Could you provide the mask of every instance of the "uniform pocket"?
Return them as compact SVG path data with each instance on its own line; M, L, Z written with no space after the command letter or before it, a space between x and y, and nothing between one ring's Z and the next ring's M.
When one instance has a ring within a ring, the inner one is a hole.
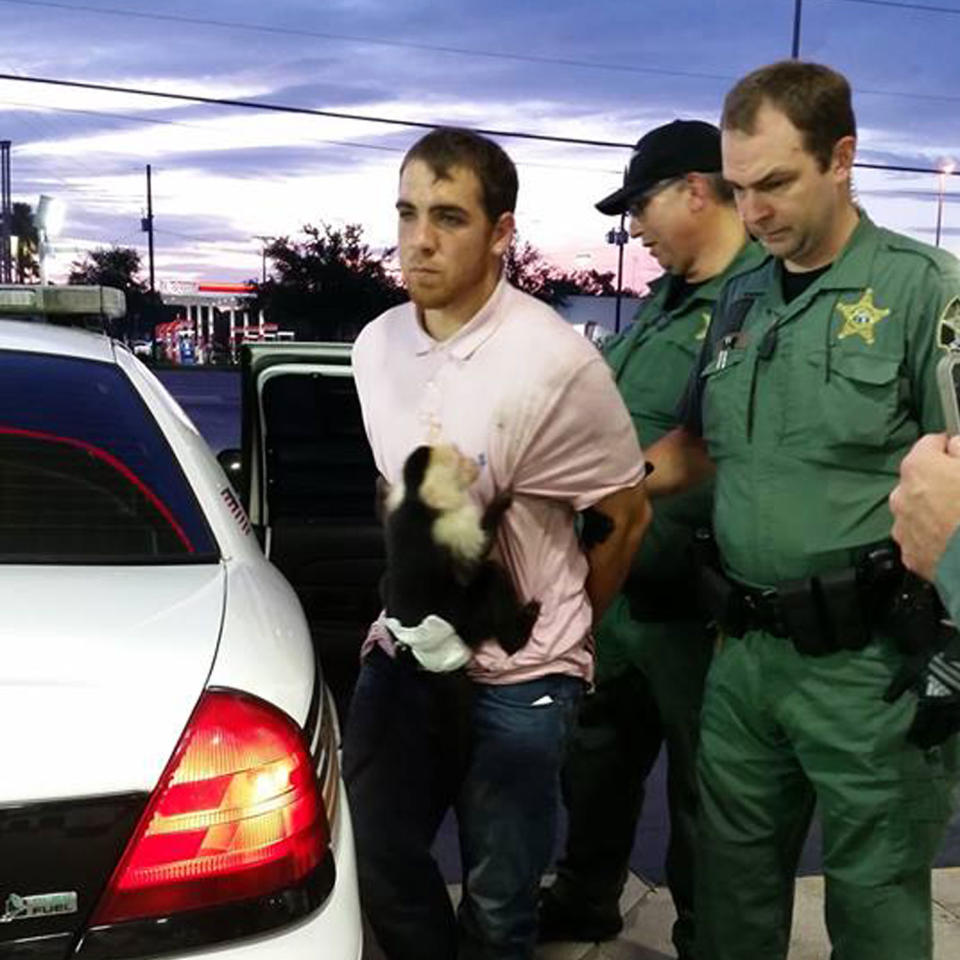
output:
M703 396L703 434L715 459L721 457L733 443L746 441L746 425L750 364L744 362L747 354L744 349L730 349L721 351L700 373Z
M676 425L678 409L697 358L696 351L663 335L643 345L631 358L622 375L618 377L618 387L633 421L642 446L650 444Z
M900 358L875 353L851 352L835 349L828 354L823 352L807 356L806 377L814 388L810 403L798 405L799 415L811 417L807 425L814 442L836 449L855 447L886 447L892 432L899 407L900 389Z

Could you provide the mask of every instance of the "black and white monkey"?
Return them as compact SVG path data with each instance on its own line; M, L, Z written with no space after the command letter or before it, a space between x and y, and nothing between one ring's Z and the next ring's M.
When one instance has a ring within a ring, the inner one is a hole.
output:
M513 654L527 642L540 611L539 601L520 602L508 572L490 556L497 529L512 500L508 494L495 497L482 513L467 492L478 476L478 465L451 444L421 445L410 454L404 464L402 482L391 487L386 497L384 519L387 568L381 583L381 597L387 616L407 627L416 627L432 614L448 622L467 646L474 650L482 640L495 638L507 654Z

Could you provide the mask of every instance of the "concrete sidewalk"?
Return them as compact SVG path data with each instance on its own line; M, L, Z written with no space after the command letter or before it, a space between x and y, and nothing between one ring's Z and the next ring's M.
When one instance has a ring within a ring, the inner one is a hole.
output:
M625 928L618 940L603 944L553 944L540 946L535 954L537 960L667 960L676 956L669 936L675 915L669 894L665 889L654 887L632 874L621 901L621 910L626 919ZM827 960L830 950L823 919L823 877L801 877L797 882L794 918L789 960ZM935 870L933 875L934 923L934 960L956 960L960 955L960 867Z
M670 937L675 914L669 893L663 888L656 888L631 873L621 901L621 911L626 919L624 931L616 941L600 944L578 943L559 943L539 946L535 954L536 960L670 960L676 956ZM797 880L793 929L788 960L827 960L830 950L823 918L823 877L810 875ZM956 960L960 955L960 867L933 870L933 892L934 960ZM364 960L383 960L383 955L376 945L371 932L366 928ZM460 888L458 884L449 886L452 902L459 902Z

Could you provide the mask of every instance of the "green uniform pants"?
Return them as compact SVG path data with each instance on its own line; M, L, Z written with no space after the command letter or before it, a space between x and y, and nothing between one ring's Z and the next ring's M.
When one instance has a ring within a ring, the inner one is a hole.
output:
M789 641L752 631L740 639L727 639L711 665L705 694L698 765L701 807L696 896L698 960L778 960L787 956L796 865L815 803L822 816L826 889L826 921L833 947L832 960L925 960L932 953L930 868L950 815L957 770L957 739L926 753L904 741L916 704L911 694L889 705L881 697L902 660L889 640L877 639L859 652L845 651L819 658L799 656Z
M712 640L701 621L637 622L631 618L627 601L622 595L616 598L597 632L597 680L595 692L584 698L562 776L563 794L569 821L565 857L560 861L554 895L580 913L615 913L627 875L646 780L664 742L668 759L668 799L671 827L666 866L667 880L679 915L673 937L680 957L693 957L693 851L696 829L697 801L695 758L703 687L712 651Z

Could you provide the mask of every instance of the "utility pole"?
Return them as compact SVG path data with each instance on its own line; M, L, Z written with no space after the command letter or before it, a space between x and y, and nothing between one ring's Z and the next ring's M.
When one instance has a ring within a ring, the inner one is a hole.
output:
M629 235L625 227L625 212L621 216L619 229L612 229L608 231L606 238L609 244L615 244L619 247L615 317L615 333L620 333L620 324L622 289L622 280L624 253L624 247L629 240Z
M13 267L11 251L12 216L10 152L11 141L3 139L0 143L0 282L7 283L13 283Z
M802 11L802 0L795 0L794 20L791 57L794 59L799 59L800 43L801 13Z
M261 240L261 257L262 263L261 278L261 283L265 283L267 279L267 267L266 265L268 245L277 238L269 235L254 235L254 239Z
M141 219L141 231L148 233L149 289L152 294L155 289L154 242L151 165L147 163L146 168L147 198L147 216Z

